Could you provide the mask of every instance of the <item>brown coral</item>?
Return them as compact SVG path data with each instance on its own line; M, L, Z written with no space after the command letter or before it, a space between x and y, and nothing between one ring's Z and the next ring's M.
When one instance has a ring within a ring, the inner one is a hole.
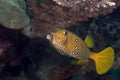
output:
M28 34L29 36L36 37L36 36L39 37L44 36L52 31L54 31L55 28L65 28L75 24L78 21L84 21L91 17L97 17L98 15L105 14L112 12L113 10L114 9L120 5L120 1L112 0L78 0L74 1L64 0L42 0L39 2L35 2L32 0L27 0L28 4L28 9L33 13L29 15L31 15L35 18L33 20L26 28L28 29L25 29L25 34ZM30 28L28 28L28 27L32 27L32 29Z
M55 67L49 71L48 76L47 74L48 79L46 80L64 80L69 78L69 76L70 78L73 73L72 68L71 70L72 66L58 66L56 67Z
M77 75L84 75L88 73L88 72L95 71L95 66L93 61L90 61L89 64L84 65L80 66L76 65L59 65L54 67L48 72L47 77L48 79L46 80L65 80Z

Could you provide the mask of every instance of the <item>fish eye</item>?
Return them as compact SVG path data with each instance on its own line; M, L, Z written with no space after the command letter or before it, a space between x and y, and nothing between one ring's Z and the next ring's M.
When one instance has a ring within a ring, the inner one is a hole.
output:
M29 31L33 31L33 28L31 27L28 28Z
M62 34L67 35L67 31L63 31L65 32Z

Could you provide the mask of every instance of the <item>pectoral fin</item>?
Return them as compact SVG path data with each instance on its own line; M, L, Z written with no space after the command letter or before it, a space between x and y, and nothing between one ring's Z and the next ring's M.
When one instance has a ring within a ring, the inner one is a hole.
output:
M78 60L80 59L75 59L71 61L72 64L83 65L88 63L90 61L88 59Z

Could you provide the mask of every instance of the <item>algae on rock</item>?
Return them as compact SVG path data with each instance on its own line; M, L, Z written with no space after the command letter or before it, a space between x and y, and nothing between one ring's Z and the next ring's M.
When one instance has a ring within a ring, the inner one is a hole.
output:
M29 23L29 17L26 15L25 10L26 6L24 0L0 0L0 24L4 25L6 28L15 29L21 29L22 28Z

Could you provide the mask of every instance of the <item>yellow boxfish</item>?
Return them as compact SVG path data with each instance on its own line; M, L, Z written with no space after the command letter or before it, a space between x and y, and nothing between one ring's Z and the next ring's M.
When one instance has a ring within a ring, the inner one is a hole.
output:
M96 69L97 73L99 74L103 74L107 72L112 66L114 59L114 51L112 47L105 48L105 49L100 52L91 52L89 48L93 47L93 43L92 39L88 36L87 37L84 42L81 38L78 37L73 33L67 30L63 29L59 30L56 30L58 31L52 32L53 33L47 35L47 39L51 42L56 49L57 50L61 53L61 54L66 55L79 59L78 63L79 61L83 61L90 58L91 59L95 61Z

